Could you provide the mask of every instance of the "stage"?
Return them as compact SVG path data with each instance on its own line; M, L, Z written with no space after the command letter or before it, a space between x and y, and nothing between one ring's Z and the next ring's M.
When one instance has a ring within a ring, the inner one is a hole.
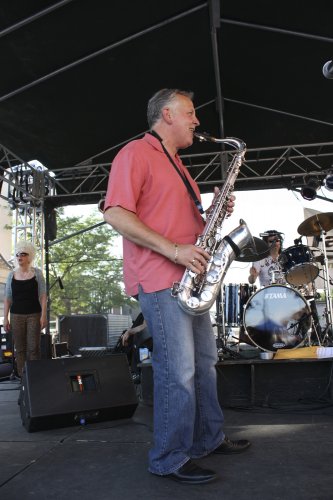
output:
M288 498L295 500L331 500L333 496L331 474L333 451L333 408L324 391L331 380L332 359L321 361L278 361L264 362L259 360L223 361L217 365L219 394L221 402L225 401L225 431L230 438L249 438L253 445L246 453L234 456L212 455L201 460L201 464L218 472L219 480L210 484L198 486L181 485L169 479L156 477L147 472L147 455L152 439L152 407L141 395L142 387L137 386L140 402L132 417L78 426L51 429L28 433L22 425L18 403L19 381L0 381L0 406L1 416L0 439L0 497L7 500L32 499L40 500L53 499L59 500L67 496L74 500L119 500L132 500L140 498L163 499L206 498L214 500L254 499L281 500ZM289 386L295 389L304 387L297 400L284 390ZM275 397L270 401L261 399L261 395L270 392ZM151 369L147 366L143 371L147 377Z

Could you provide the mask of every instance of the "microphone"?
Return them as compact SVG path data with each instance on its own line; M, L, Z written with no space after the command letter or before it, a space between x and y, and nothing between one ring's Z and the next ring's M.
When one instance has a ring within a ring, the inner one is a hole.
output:
M333 79L333 61L331 60L329 61L327 61L323 66L322 71L325 78L329 79Z

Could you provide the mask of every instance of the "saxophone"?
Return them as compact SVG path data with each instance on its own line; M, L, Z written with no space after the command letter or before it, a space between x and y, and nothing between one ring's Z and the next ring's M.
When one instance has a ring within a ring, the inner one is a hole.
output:
M187 268L180 282L174 282L171 293L173 297L177 297L178 305L186 312L193 315L199 315L208 311L215 302L228 268L233 260L246 248L255 249L253 238L245 222L241 219L239 225L233 231L223 238L221 233L224 220L228 214L227 205L242 163L247 148L244 142L235 138L218 139L203 133L193 133L199 140L227 144L237 149L228 168L226 180L218 195L214 200L211 208L207 216L207 221L203 232L198 238L195 244L205 250L211 257L203 274L197 274Z

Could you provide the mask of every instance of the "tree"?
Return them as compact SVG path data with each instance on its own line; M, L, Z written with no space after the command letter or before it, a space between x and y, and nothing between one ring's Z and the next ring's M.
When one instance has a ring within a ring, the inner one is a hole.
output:
M133 300L128 298L124 293L122 271L122 259L118 257L113 257L115 247L117 243L116 233L108 225L104 224L50 246L49 253L50 290L51 312L52 319L59 315L104 313L109 312L111 308L126 305L133 305ZM100 216L94 215L87 217L65 217L63 209L59 209L57 220L57 240L95 225L101 222ZM58 285L64 286L62 290Z

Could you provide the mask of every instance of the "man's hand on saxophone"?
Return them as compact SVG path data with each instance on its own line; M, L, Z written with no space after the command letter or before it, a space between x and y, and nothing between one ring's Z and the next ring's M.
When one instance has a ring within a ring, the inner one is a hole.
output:
M217 199L220 193L220 188L216 186L214 188L214 196L212 202L210 206L206 211L206 214L209 215L209 214L214 207ZM234 195L231 195L228 201L227 208L227 213L228 211L227 217L231 217L229 216L232 214L235 204L234 202L236 198Z
M176 263L184 266L189 270L198 274L202 274L206 269L208 260L210 259L210 255L203 249L195 245L190 245L182 244L177 246L177 259L174 259Z
M184 265L188 269L193 272L197 274L201 274L205 271L207 267L207 263L211 257L209 253L202 248L195 245L177 245L176 250L176 263ZM233 194L228 201L227 206L227 211L229 216L232 214L235 204L234 202L236 198ZM219 195L220 191L219 187L214 187L214 198L212 204L207 211L209 214L209 211L214 205L215 198Z
M228 201L227 208L227 217L230 217L234 210L235 202L234 204L236 197L233 195L231 195ZM214 190L215 191L216 187Z

